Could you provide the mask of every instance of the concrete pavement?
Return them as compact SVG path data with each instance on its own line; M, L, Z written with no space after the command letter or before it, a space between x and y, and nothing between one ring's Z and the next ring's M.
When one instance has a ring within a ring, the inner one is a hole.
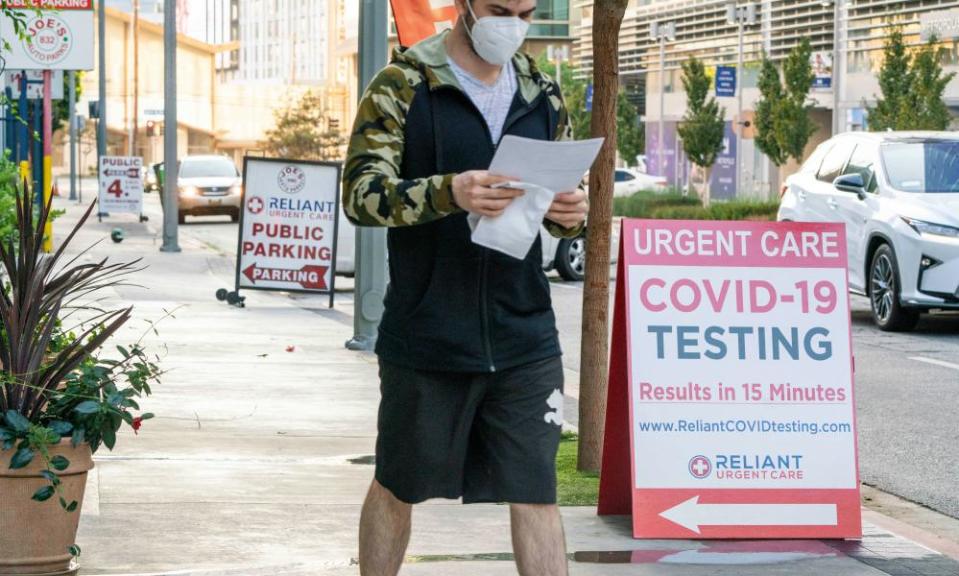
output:
M163 356L163 366L170 370L143 408L158 414L136 435L124 433L115 452L98 453L81 524L81 574L336 575L359 574L354 563L359 506L373 471L368 458L373 451L378 396L374 356L346 351L342 344L351 334L351 297L338 298L336 310L325 310L321 299L291 298L275 293L247 292L247 309L232 308L214 299L215 289L232 285L233 261L190 235L189 227L181 227L182 254L160 254L159 222L137 223L131 216L117 215L100 224L90 223L76 241L75 250L102 239L86 258L143 258L148 268L134 280L146 288L118 287L107 295L113 304L135 304L134 322L117 339L120 344L136 339L151 320L175 308L175 317L160 324L160 336L147 335L146 345ZM959 563L867 522L868 534L862 543L633 541L627 518L598 518L592 508L564 508L573 575L779 575L959 574ZM464 507L446 502L432 502L416 508L410 558L402 573L412 575L512 574L507 510L497 505ZM69 211L57 224L60 234L81 211L60 201ZM127 239L115 245L107 238L112 227L124 228Z

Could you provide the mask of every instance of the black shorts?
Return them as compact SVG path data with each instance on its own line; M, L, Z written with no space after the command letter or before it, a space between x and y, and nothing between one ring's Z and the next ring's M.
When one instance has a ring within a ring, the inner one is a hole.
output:
M376 480L399 499L410 504L433 498L463 499L464 503L495 502L538 504L554 504L556 500L556 478L555 461L563 419L563 369L560 356L490 374L466 374L410 370L380 360L381 400L379 412L376 452Z

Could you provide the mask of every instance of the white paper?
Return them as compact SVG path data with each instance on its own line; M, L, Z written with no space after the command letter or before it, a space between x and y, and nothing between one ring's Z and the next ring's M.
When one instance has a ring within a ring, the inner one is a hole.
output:
M524 259L536 238L543 220L556 194L575 190L594 161L603 143L603 139L558 142L529 139L508 135L503 137L489 169L491 173L507 177L513 180L510 187L522 189L525 193L511 202L502 215L495 218L481 217L471 214L469 218L473 243L502 252L518 259Z

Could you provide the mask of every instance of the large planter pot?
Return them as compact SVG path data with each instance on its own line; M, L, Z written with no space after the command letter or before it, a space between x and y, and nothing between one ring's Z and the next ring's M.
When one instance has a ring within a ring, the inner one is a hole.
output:
M88 472L93 468L92 452L86 443L73 448L69 440L64 440L50 449L50 457L62 455L70 461L69 469L58 473L61 480L62 496L69 502L78 501L78 508L69 514L61 507L57 495L44 502L36 502L30 498L39 489L49 483L39 473L45 469L42 457L36 456L28 467L11 471L8 466L15 451L0 451L0 576L19 575L52 575L71 574L72 559L69 549L75 542Z

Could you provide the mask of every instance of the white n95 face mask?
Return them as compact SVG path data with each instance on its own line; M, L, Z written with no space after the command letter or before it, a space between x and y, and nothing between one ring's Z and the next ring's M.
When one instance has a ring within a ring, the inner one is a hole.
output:
M481 18L477 18L472 7L472 0L467 0L467 5L474 21L472 28L467 27L474 49L480 57L491 64L501 66L506 64L521 47L526 37L530 24L518 17L508 17L488 16Z

